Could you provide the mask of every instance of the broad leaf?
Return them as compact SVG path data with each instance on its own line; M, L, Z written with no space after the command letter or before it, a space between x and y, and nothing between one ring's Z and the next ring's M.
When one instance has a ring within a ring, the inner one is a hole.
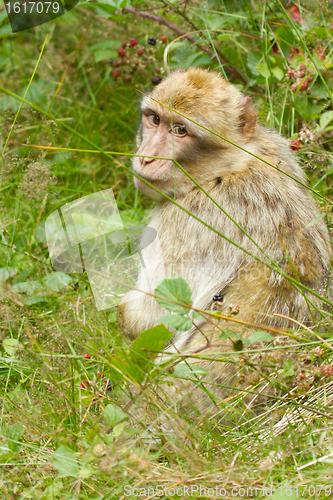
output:
M113 427L115 426L124 420L128 418L128 415L122 411L119 407L114 404L111 403L106 406L104 414L104 419L106 423L109 427Z
M191 290L188 284L183 278L179 277L179 278L168 279L164 279L160 285L155 289L156 300L160 305L164 307L168 310L182 315L187 314L190 310L188 306L192 306L191 295Z
M65 477L69 476L76 477L78 476L78 463L75 456L75 453L64 445L61 445L56 451L53 457L53 463L58 472L59 472L60 476Z
M173 328L179 331L184 331L189 330L192 326L192 322L190 318L184 316L174 315L167 315L162 317L159 321L166 326Z
M270 341L272 340L272 336L269 332L263 331L255 331L251 336L246 339L244 339L246 343L253 344L259 342L263 342Z

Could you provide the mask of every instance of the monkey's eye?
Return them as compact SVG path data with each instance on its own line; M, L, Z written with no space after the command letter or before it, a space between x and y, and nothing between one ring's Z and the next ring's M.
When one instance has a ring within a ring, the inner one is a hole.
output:
M148 120L151 125L153 125L158 126L160 123L160 119L158 115L154 114L150 114L149 116L148 114Z
M187 135L187 131L185 127L180 125L175 125L173 128L173 133L178 136L183 137Z

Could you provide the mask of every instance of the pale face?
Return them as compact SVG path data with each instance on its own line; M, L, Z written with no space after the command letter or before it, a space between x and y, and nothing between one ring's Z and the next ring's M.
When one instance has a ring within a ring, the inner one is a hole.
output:
M142 128L142 141L137 152L138 155L143 155L134 158L133 163L133 171L164 192L172 193L176 186L178 177L184 175L173 161L173 159L177 161L181 164L181 160L186 156L186 152L191 148L194 138L189 121L176 114L164 113L159 115L157 112L151 109L145 109L143 113L141 126ZM141 180L135 177L135 184L137 188L151 196L158 197L158 194Z

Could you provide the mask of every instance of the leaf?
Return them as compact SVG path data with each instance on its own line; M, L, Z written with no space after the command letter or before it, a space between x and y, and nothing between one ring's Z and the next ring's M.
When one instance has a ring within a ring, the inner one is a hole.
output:
M184 331L189 330L192 326L192 322L190 318L184 316L174 315L166 315L159 319L159 322L171 328L174 328L179 331Z
M94 52L94 56L95 62L98 62L109 59L116 58L118 54L117 55L117 51L109 49L105 49L107 50L98 50Z
M270 341L272 340L272 336L269 332L263 331L255 331L251 336L246 339L244 339L245 342L251 344L258 343L256 342Z
M119 407L112 403L111 403L106 406L104 414L104 419L107 425L112 428L114 427L122 421L128 418L128 415L122 411Z
M332 110L323 113L320 118L320 127L322 130L326 128L329 123L333 120L333 112Z
M21 293L26 293L27 295L31 295L37 290L41 288L41 283L37 281L32 280L30 281L15 283L12 287L16 292Z
M70 283L72 282L72 278L70 276L63 272L54 272L48 275L42 280L46 288L48 288L53 291L58 292L65 288L67 288Z
M24 304L28 306L43 302L47 302L48 301L47 297L43 296L36 296L34 297L30 297L24 300L23 301Z
M4 268L0 268L0 282L5 281L10 277L14 276L18 272L18 268L14 267L2 267Z
M164 325L159 325L155 327L142 332L132 344L131 348L132 355L132 359L136 359L136 361L145 359L153 360L159 353L163 351L166 343L169 340L173 337L173 333L168 330Z
M209 372L199 365L199 364L181 363L174 367L174 371L170 374L170 376L178 378L188 378L188 376L199 375L199 376L204 375L209 375Z
M63 488L63 483L60 481L56 481L58 482L54 482L45 488L43 495L46 497L46 500L55 500L62 490Z
M3 455L4 451L6 454L9 450L15 453L19 452L22 448L22 444L19 442L25 431L24 426L20 423L14 424L8 427L4 427L0 429L0 434L5 440L5 448L0 447L0 454ZM0 440L0 444L3 444L2 440Z
M113 437L119 437L123 432L125 428L125 423L123 420L122 422L114 426L112 433Z
M90 46L89 48L94 51L100 49L117 49L119 46L119 40L115 40L110 39L100 42L96 43ZM123 221L123 216L122 219Z
M268 66L266 62L259 62L255 67L255 71L260 74L266 78L270 77L271 75L271 73Z
M3 342L3 347L6 353L10 356L15 356L15 354L18 350L23 348L23 346L18 340L13 338L8 338L10 339L4 339Z
M307 96L303 95L302 96L298 95L294 101L294 106L296 110L306 122L310 122L310 121L318 116L318 115L326 105L326 102L322 101L317 103L312 102Z
M78 463L75 456L75 453L65 446L61 445L54 454L53 459L53 463L55 467L60 474L60 476L65 477L69 476L76 477L78 476Z
M284 73L281 68L277 67L273 67L272 70L273 75L279 80L281 81L284 77Z
M192 316L192 317L194 320L197 319L204 319L205 315L204 317L204 312L193 311Z
M168 279L164 279L160 285L156 288L155 293L157 302L168 310L183 315L188 313L190 309L184 305L192 305L191 296L191 290L188 284L183 278L179 277L179 278ZM177 304L185 304L183 305L179 305Z

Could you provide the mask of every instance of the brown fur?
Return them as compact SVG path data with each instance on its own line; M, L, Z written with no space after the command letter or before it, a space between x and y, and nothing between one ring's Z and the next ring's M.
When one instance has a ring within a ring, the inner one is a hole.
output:
M189 129L189 135L182 141L162 134L158 140L143 123L137 135L138 154L175 158L216 201L284 271L318 293L324 293L330 265L331 253L327 228L321 219L314 223L319 214L311 195L306 188L277 170L165 108L163 104L170 107L239 145L305 183L305 176L285 139L257 123L255 112L250 101L238 89L221 78L218 74L199 69L191 69L186 72L171 75L157 87L151 95L143 98L142 108L151 110L167 123L181 123ZM237 319L277 326L294 324L272 315L278 313L294 318L301 322L313 319L314 311L307 301L306 297L322 308L321 302L309 293L304 296L285 278L257 261L165 199L159 197L158 205L151 213L149 225L157 231L162 250L167 277L181 276L191 285L193 306L203 310L211 307L214 294L219 293L224 296L222 311L235 302L241 308ZM137 158L133 162L134 170L211 226L264 261L270 262L249 239L172 161L152 160L146 162ZM159 318L168 313L151 296L133 291L125 296L134 300L120 304L118 319L123 332L133 338L146 329L157 325ZM189 332L176 332L169 350L191 352L206 342L203 334L193 327ZM225 363L204 362L214 381L221 381L233 374ZM210 323L202 323L200 328L216 343L221 332ZM209 400L196 389L192 395L203 409L210 405ZM139 290L148 291L142 270L136 283ZM139 187L154 197L153 190L139 183ZM235 329L233 322L221 326ZM248 336L249 332L238 327L238 331ZM226 391L219 391L219 396L223 397ZM156 133L163 129L157 126Z

